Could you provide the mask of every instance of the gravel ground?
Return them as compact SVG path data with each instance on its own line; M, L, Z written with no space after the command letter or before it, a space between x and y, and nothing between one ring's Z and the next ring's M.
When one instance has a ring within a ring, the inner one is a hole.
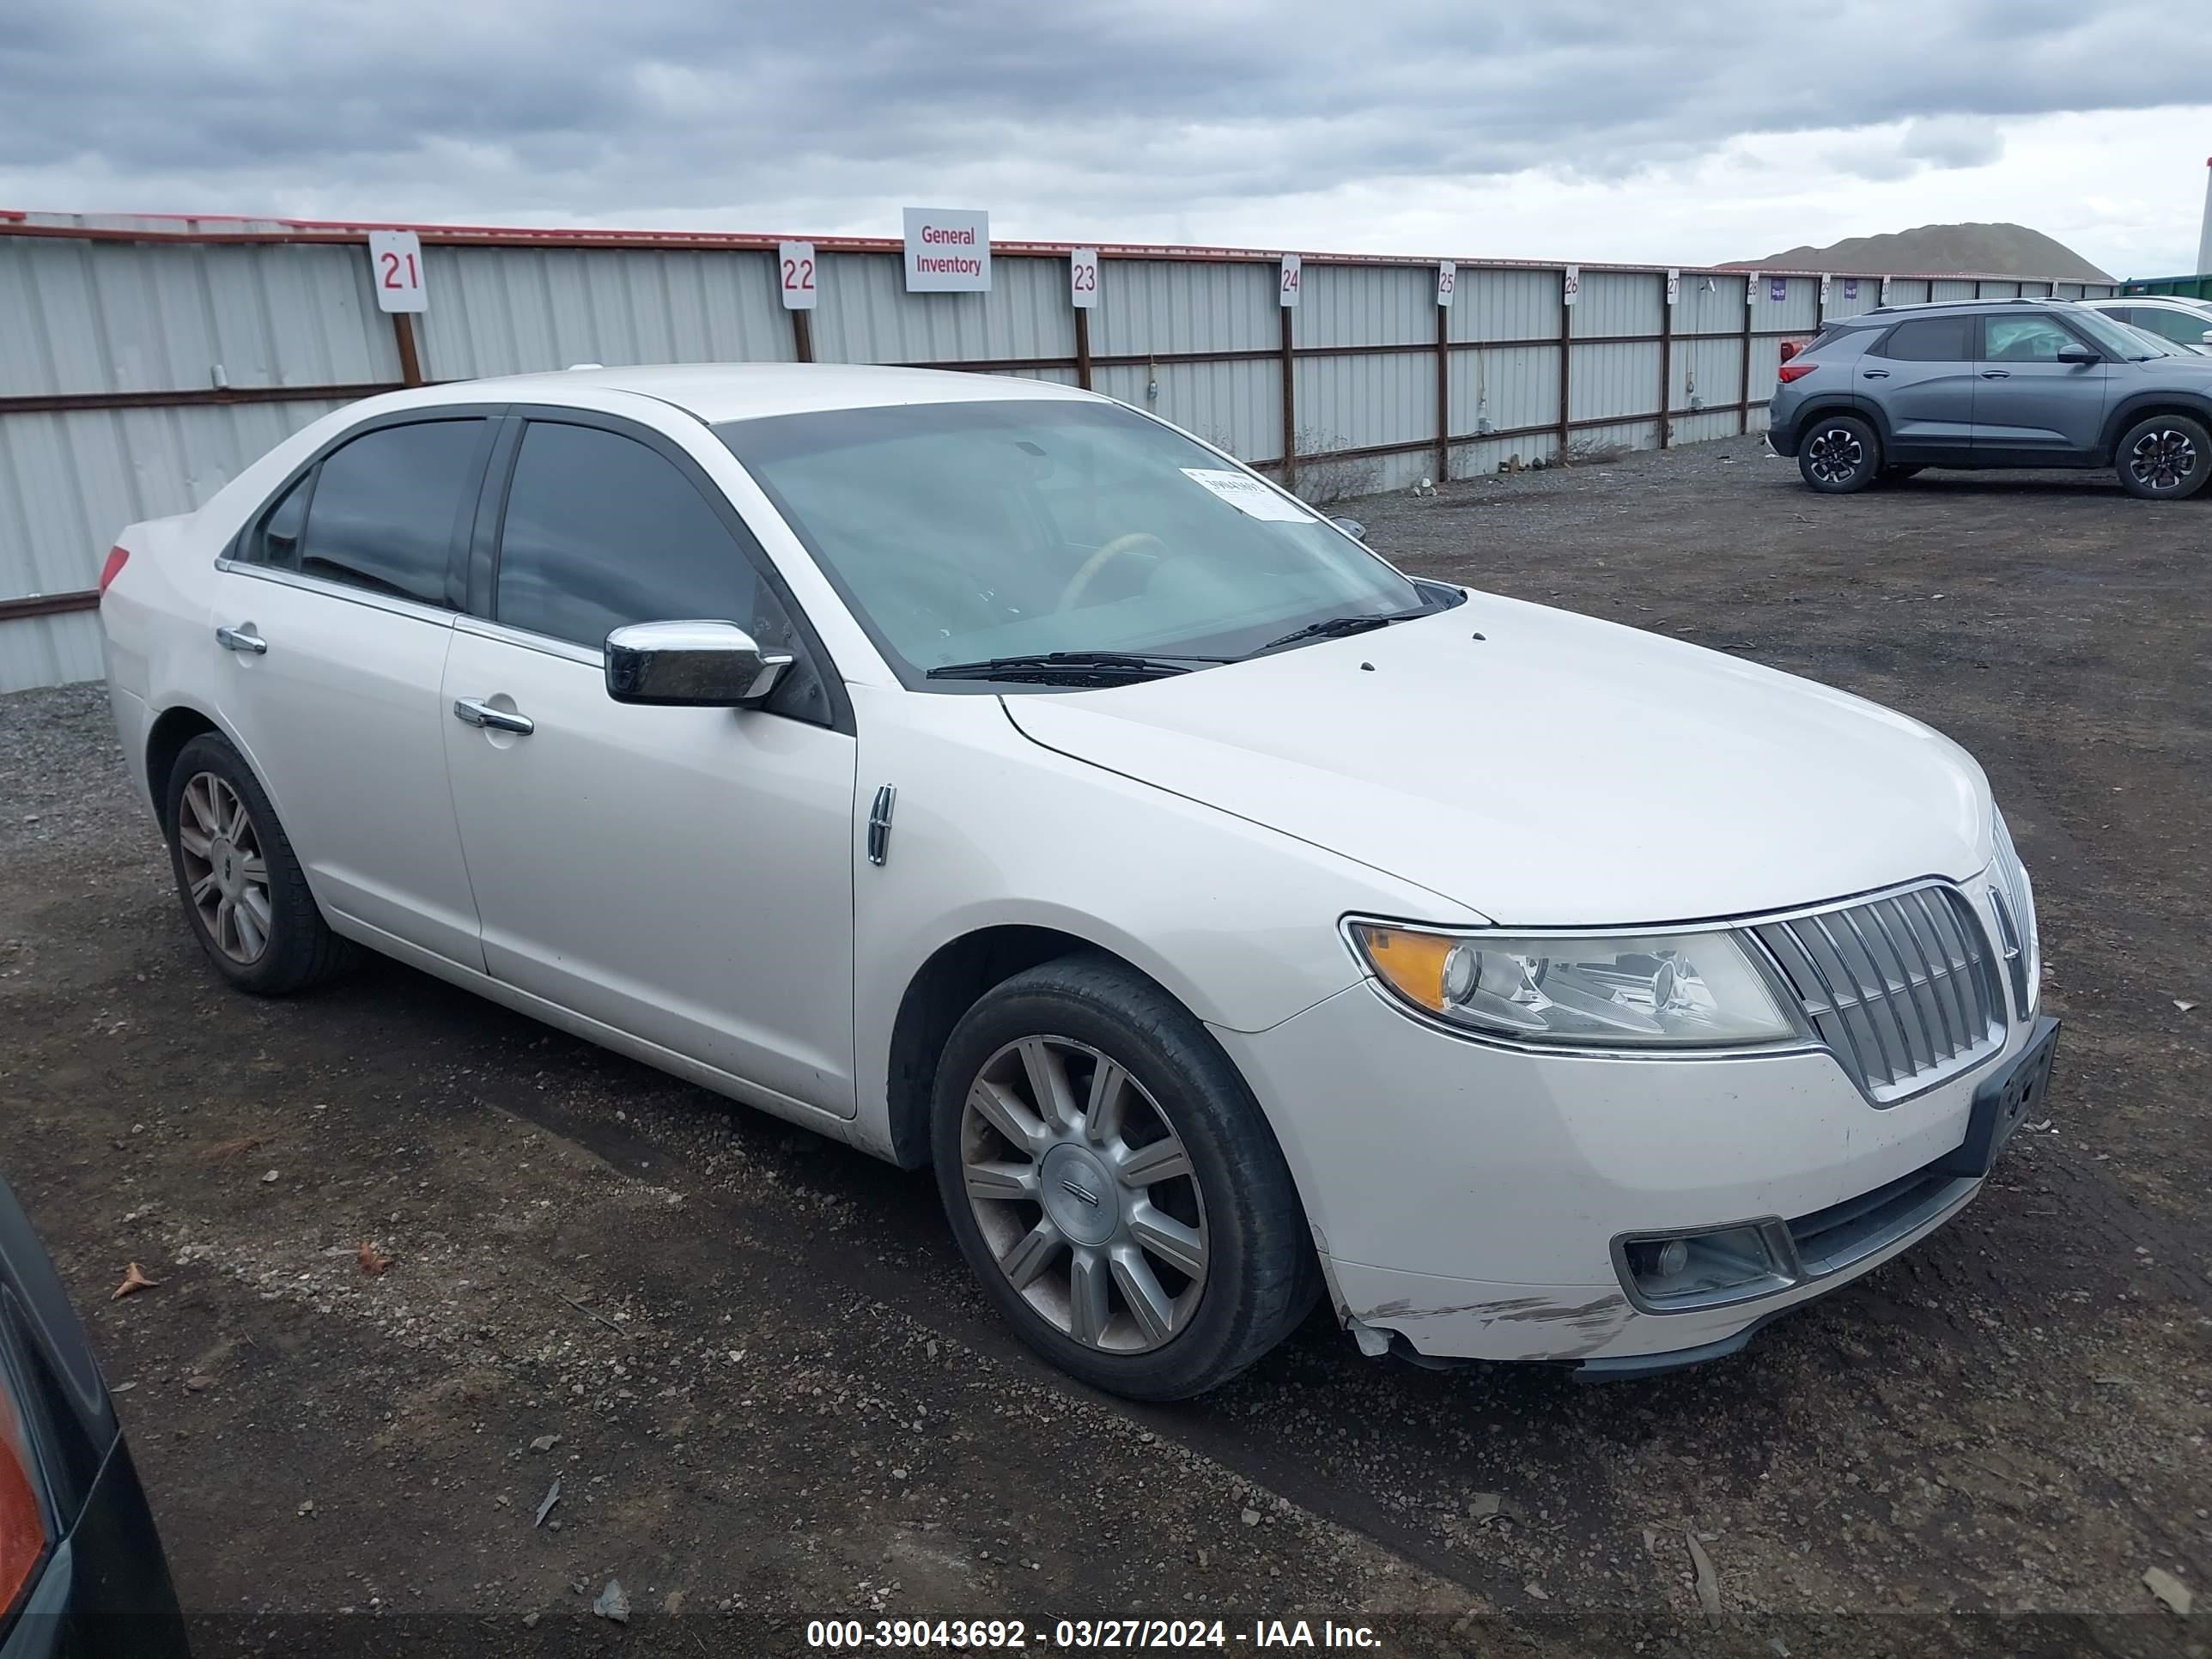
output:
M1409 568L1677 634L1864 693L1942 726L1985 762L2039 884L2052 1009L2068 1023L2051 1121L2021 1136L1979 1202L1928 1243L1700 1372L1599 1389L1524 1368L1431 1372L1364 1361L1319 1317L1243 1382L1202 1402L1145 1409L1087 1394L1011 1343L965 1279L925 1178L902 1175L386 963L295 1001L258 1004L222 990L183 933L162 848L126 784L97 687L0 697L0 1162L55 1251L112 1382L205 1652L801 1652L816 1617L1023 1619L1034 1646L1058 1619L1222 1617L1230 1649L1272 1617L1375 1625L1391 1652L2206 1652L2212 1149L2212 992L2202 952L2212 878L2212 689L2205 578L2212 503L2151 507L2095 479L1938 475L1856 499L1816 498L1747 440L1354 504L1376 545ZM2154 1566L2200 1590L2195 1620L2166 1613L2142 1581ZM625 1629L588 1611L611 1577L633 1608ZM162 1283L110 1302L129 1261ZM1725 1617L1703 1621L1698 1553ZM1540 684L1506 718L1542 718Z

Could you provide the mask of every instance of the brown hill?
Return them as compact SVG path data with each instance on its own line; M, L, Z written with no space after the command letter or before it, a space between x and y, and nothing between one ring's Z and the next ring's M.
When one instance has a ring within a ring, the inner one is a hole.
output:
M1759 259L1737 262L1740 265L1870 274L1974 273L2062 280L2111 282L2111 276L2056 240L2027 227L2010 223L1966 223L1924 226L1896 233L1846 239L1825 247L1802 246Z

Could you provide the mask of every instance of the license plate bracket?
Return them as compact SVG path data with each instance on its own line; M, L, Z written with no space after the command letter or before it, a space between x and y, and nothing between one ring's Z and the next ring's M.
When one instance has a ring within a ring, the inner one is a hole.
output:
M2039 1017L2028 1042L2001 1073L1984 1081L1975 1091L1965 1142L1935 1167L1937 1172L1979 1179L1988 1175L2007 1141L2046 1095L2060 1024L2055 1018Z

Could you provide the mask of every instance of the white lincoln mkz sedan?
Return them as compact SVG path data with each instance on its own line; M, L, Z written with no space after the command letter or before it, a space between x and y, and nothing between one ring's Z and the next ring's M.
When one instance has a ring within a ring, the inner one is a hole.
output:
M1575 1363L1592 1376L1650 1372L1734 1351L1764 1321L1881 1262L1954 1214L2047 1085L2057 1026L2039 1014L2033 896L1979 767L1946 738L1866 702L1674 640L1401 574L1330 521L1178 428L1094 395L1032 380L872 368L699 366L574 372L417 389L353 404L289 439L191 514L131 526L107 561L101 608L117 728L171 848L185 915L215 968L246 992L296 991L368 949L937 1179L953 1232L989 1297L1028 1343L1091 1383L1139 1398L1191 1395L1249 1366L1326 1297L1365 1353Z

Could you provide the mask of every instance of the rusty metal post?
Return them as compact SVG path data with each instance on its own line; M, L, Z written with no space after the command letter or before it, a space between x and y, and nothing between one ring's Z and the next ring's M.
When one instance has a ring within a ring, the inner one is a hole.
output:
M1439 485L1449 480L1450 462L1449 307L1437 306L1436 349L1437 362L1436 406L1437 442L1437 467L1434 482Z
M1077 384L1086 391L1092 388L1092 369L1091 357L1091 341L1087 307L1076 307L1073 311Z
M1560 355L1559 384L1558 441L1557 465L1567 465L1570 456L1571 428L1571 375L1573 308L1566 304L1566 270L1563 267L1560 272L1562 307L1559 350Z
M403 385L410 387L422 386L424 382L412 315L403 311L391 313Z
M1281 484L1285 490L1295 490L1297 428L1295 385L1294 307L1282 305L1279 308L1282 439Z
M796 361L802 363L812 363L815 360L811 324L811 313L805 309L793 308L789 313L792 319Z
M1758 272L1746 272L1747 294L1743 311L1740 392L1738 408L1740 434L1748 434L1751 376L1752 319Z
M1659 416L1657 427L1658 446L1662 451L1670 447L1672 404L1671 354L1673 334L1673 307L1668 298L1668 278L1665 271L1658 272L1662 307L1662 328L1660 335L1660 382Z

